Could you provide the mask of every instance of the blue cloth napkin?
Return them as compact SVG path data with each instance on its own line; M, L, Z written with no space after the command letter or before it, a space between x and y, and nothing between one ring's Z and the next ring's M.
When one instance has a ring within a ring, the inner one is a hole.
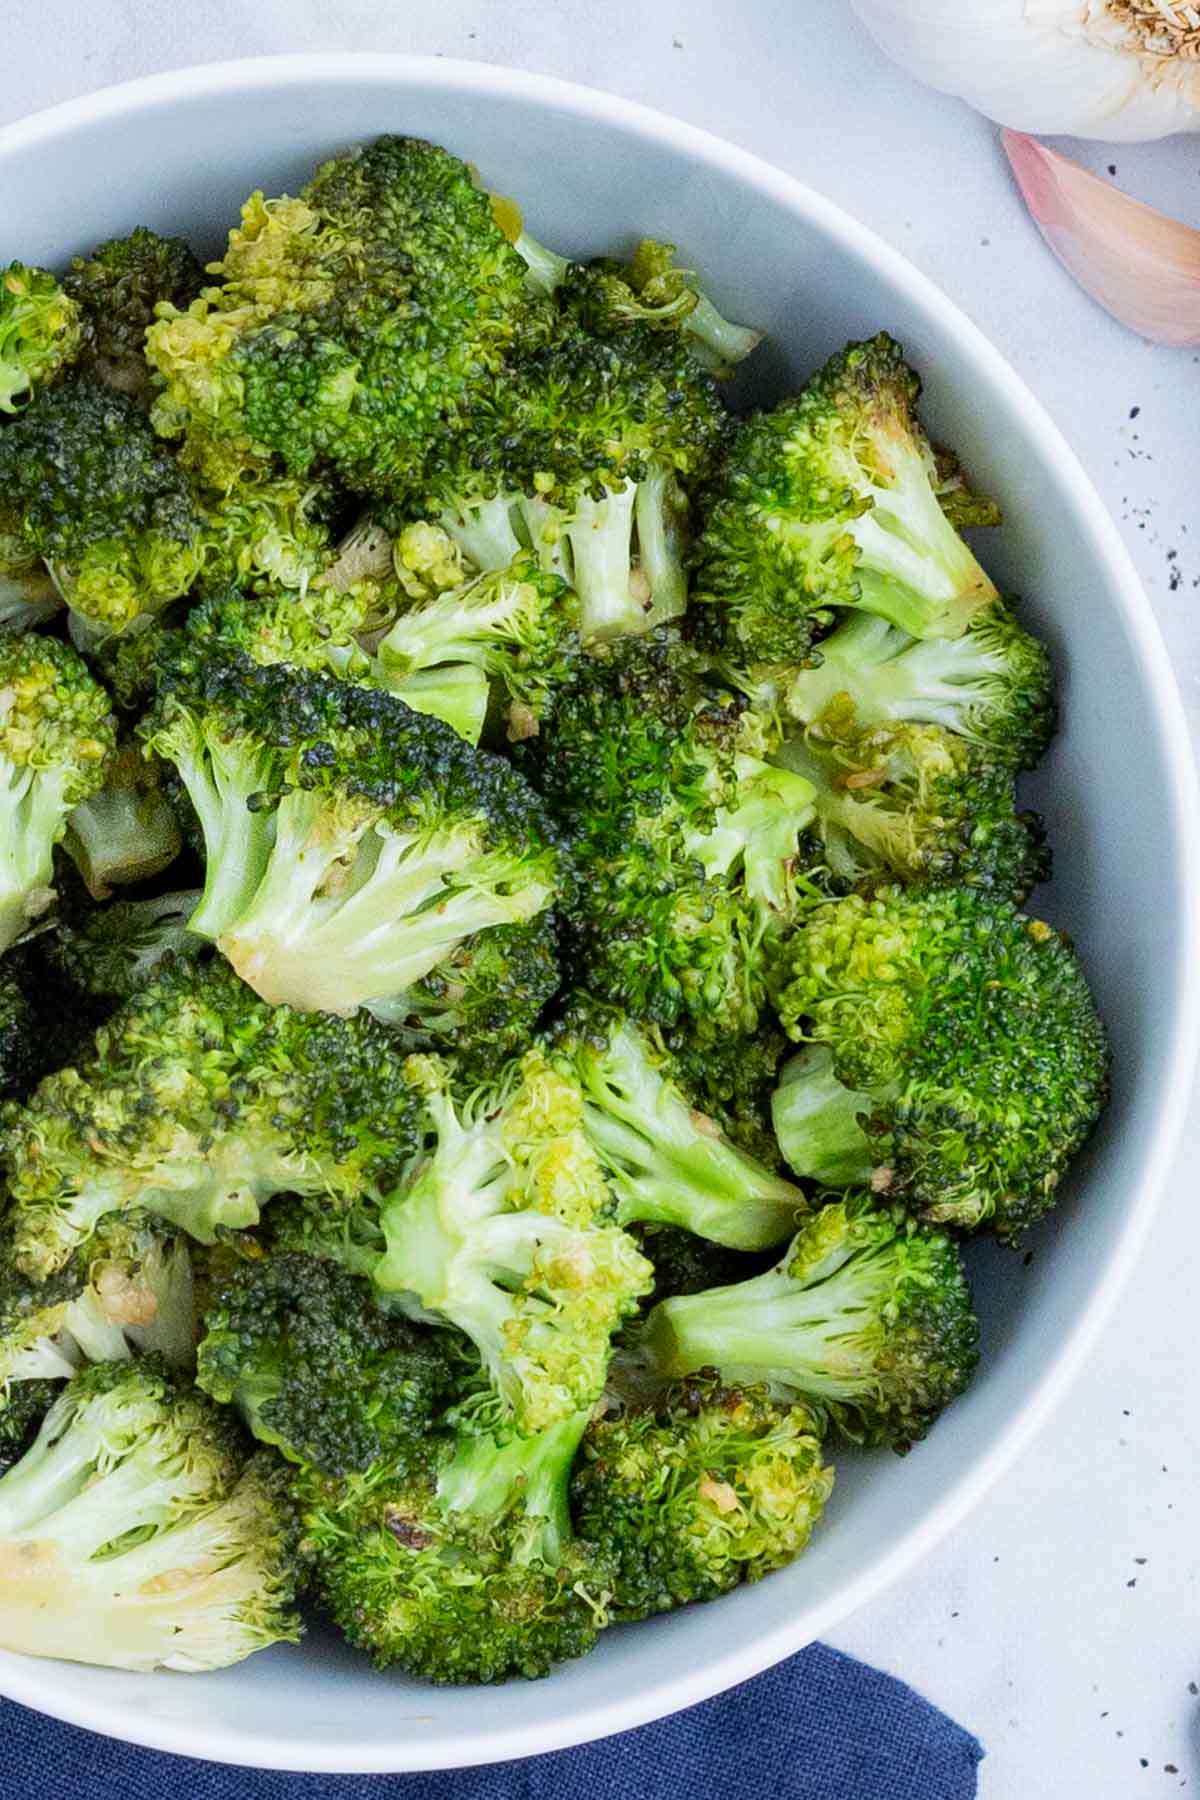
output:
M48 1719L13 1703L0 1704L0 1793L4 1800L163 1800L175 1794L191 1800L715 1800L951 1800L973 1800L982 1748L972 1736L899 1681L817 1644L754 1680L670 1719L581 1748L484 1768L407 1776L337 1777L254 1771L172 1757L122 1744Z

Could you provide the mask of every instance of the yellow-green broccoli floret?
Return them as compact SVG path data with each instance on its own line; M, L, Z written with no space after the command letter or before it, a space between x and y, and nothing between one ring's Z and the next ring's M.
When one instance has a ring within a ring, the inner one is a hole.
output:
M51 273L14 261L0 275L0 413L16 414L34 391L48 384L77 356L84 335L79 307Z

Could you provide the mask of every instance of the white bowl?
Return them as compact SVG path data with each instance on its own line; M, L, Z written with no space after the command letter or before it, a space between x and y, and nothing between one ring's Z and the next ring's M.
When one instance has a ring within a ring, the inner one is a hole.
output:
M755 363L755 390L779 395L846 339L887 327L904 342L927 383L927 419L1004 507L1009 522L986 546L1000 582L1028 596L1030 620L1055 646L1063 685L1063 731L1030 794L1047 814L1057 871L1043 908L1076 935L1112 1033L1116 1070L1112 1105L1029 1265L984 1243L972 1249L985 1352L977 1383L910 1458L844 1458L835 1498L811 1548L795 1567L717 1603L609 1634L592 1656L540 1682L492 1690L440 1691L376 1673L344 1647L318 1635L219 1675L142 1677L0 1655L0 1690L16 1700L116 1737L193 1756L311 1771L401 1772L481 1763L540 1752L629 1728L707 1698L797 1650L898 1577L955 1527L1042 1421L1086 1356L1143 1239L1184 1118L1200 1016L1196 784L1182 712L1151 610L1112 523L1065 442L1020 381L974 327L907 262L828 202L755 158L684 125L600 93L498 68L382 55L333 55L250 61L162 75L75 101L0 131L0 266L11 256L52 264L140 222L215 250L248 190L297 190L318 158L384 130L427 135L479 164L491 185L518 197L537 236L572 253L596 253L645 233L675 241L727 313L765 327L770 341Z

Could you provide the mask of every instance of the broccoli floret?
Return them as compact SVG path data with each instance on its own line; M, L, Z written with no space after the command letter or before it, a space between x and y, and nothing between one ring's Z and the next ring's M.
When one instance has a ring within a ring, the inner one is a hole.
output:
M691 352L715 378L728 378L762 340L762 332L726 321L697 283L695 273L677 267L675 246L651 239L641 239L628 262L613 258L598 258L585 269L543 247L525 231L517 213L514 246L528 267L528 281L535 292L565 298L573 315L591 332L603 338L634 324L665 332L683 334Z
M730 1249L680 1227L660 1224L627 1226L629 1233L654 1269L654 1287L642 1303L645 1310L670 1295L695 1293L717 1286L724 1286L761 1272L774 1260L774 1251L751 1254ZM637 1320L624 1328L625 1335L636 1335Z
M322 1258L291 1251L239 1262L209 1297L198 1355L197 1382L214 1400L235 1405L256 1437L292 1458L338 1477L371 1466L407 1435L422 1433L450 1392L450 1367L434 1335L382 1310L373 1284Z
M313 1564L317 1592L350 1642L369 1653L379 1667L394 1664L435 1683L494 1682L513 1676L540 1677L555 1664L588 1652L606 1623L612 1572L605 1557L572 1534L567 1497L570 1466L588 1419L582 1411L533 1436L426 1438L341 1484L313 1477L298 1483L304 1528L303 1548Z
M76 1376L47 1414L32 1447L0 1480L0 1571L5 1599L0 1620L0 1643L7 1650L140 1671L166 1667L190 1673L227 1666L274 1642L295 1641L300 1632L292 1604L296 1583L295 1531L280 1476L264 1461L244 1462L234 1435L208 1402L149 1363L103 1363Z
M0 413L14 414L28 401L31 394L49 384L78 355L83 333L79 308L50 273L13 261L0 275Z
M202 822L207 858L206 888L190 929L213 940L255 990L270 1002L347 1014L378 1001L391 1007L467 939L490 928L531 922L547 909L566 880L565 857L536 797L506 762L470 747L440 721L417 714L395 697L281 667L258 667L245 660L208 664L201 645L194 670L181 665L143 729L149 748L174 763Z
M327 458L355 492L386 493L418 470L428 444L487 392L507 352L535 327L540 305L526 290L523 264L501 231L467 164L432 144L390 135L323 165L298 199L251 196L215 274L221 279L185 312L166 308L147 338L147 354L164 382L154 417L164 435L186 434L183 457L221 489L276 457L297 476Z
M554 1045L555 1059L582 1092L582 1128L598 1156L616 1196L619 1222L674 1224L735 1249L760 1250L786 1240L807 1203L802 1192L729 1141L680 1084L678 1071L653 1035L621 1015L587 1002L572 1007Z
M38 1010L23 985L15 976L9 959L0 971L0 1100L23 1096L42 1074L38 1049L39 1027Z
M221 655L244 655L261 666L280 664L326 672L353 683L393 693L414 710L440 718L470 742L478 742L487 719L491 678L501 692L509 739L533 735L557 685L564 679L576 646L573 594L556 577L545 575L527 555L509 567L414 606L399 580L362 580L345 589L334 589L324 579L300 595L278 590L246 596L237 592L215 595L190 615L188 631Z
M783 1165L773 1126L770 1100L781 1064L793 1048L775 1021L763 1020L752 1035L729 1035L720 1039L697 1038L686 1026L658 1034L670 1055L676 1081L691 1096L697 1108L716 1122L727 1138L763 1166L778 1173Z
M202 587L211 592L234 586L256 590L284 588L292 598L324 573L336 555L331 526L339 507L338 497L328 485L316 480L265 476L241 480L228 493L206 493L201 497L204 513Z
M629 1238L610 1221L611 1203L603 1173L581 1127L582 1108L577 1087L557 1073L538 1052L532 1052L497 1083L457 1101L451 1091L452 1069L439 1058L414 1056L406 1065L411 1082L424 1088L428 1147L424 1160L380 1209L386 1251L371 1270L378 1286L419 1318L450 1322L473 1339L492 1387L526 1430L537 1431L594 1402L603 1387L614 1331L652 1284L652 1271Z
M584 660L560 694L547 727L520 751L520 761L573 838L581 876L576 906L568 921L568 952L580 982L635 1015L671 1031L685 1022L704 1043L754 1031L764 1004L764 943L795 919L798 900L794 875L800 835L812 819L812 787L804 778L766 762L764 725L742 699L704 681L682 646L658 633L650 639L625 641Z
M188 930L188 921L200 898L199 891L182 891L134 901L117 901L108 906L71 909L58 919L55 930L38 940L42 952L78 991L97 1000L126 1001L143 988L166 959L199 958L209 953L207 944Z
M762 1390L739 1391L707 1377L673 1387L654 1403L592 1421L584 1437L570 1492L576 1531L610 1556L616 1568L611 1608L614 1622L637 1620L690 1603L709 1600L791 1563L804 1550L833 1487L833 1470L823 1463L816 1424L805 1406L773 1400Z
M46 1077L27 1105L9 1117L6 1150L17 1266L36 1279L54 1272L105 1216L142 1208L207 1243L221 1230L253 1226L266 1199L283 1191L322 1195L330 1207L345 1206L367 1188L394 1183L416 1150L418 1108L383 1028L366 1016L348 1020L266 1006L218 959L199 967L187 962L165 965L96 1036L94 1050L81 1066Z
M160 784L158 765L144 756L137 742L125 742L108 762L104 783L70 814L62 846L75 864L94 900L108 899L114 886L130 885L152 877L168 867L181 852L182 838L176 815Z
M156 438L143 413L129 397L89 380L71 380L42 395L0 434L0 491L19 520L27 546L42 557L89 640L129 630L190 588L202 564L201 521L182 473Z
M12 944L53 902L53 852L64 834L70 814L102 785L115 743L115 725L107 697L74 650L54 638L28 633L0 635L0 844L0 952Z
M781 954L776 998L786 1030L810 1049L803 1066L786 1072L774 1113L783 1151L796 1172L831 1184L842 1180L857 1153L875 1188L895 1195L926 1220L972 1228L989 1223L1002 1238L1013 1238L1051 1208L1069 1161L1091 1130L1106 1101L1108 1062L1105 1035L1077 957L1061 934L1000 899L966 888L915 891L887 887L870 899L853 895L815 909Z
M63 599L40 556L27 542L21 529L20 514L0 500L0 631L25 631L44 624L58 613L64 605Z
M979 524L995 518L983 503L967 504L959 473L947 477L916 420L920 384L894 340L883 334L835 355L799 396L743 422L707 496L704 529L695 552L695 626L702 640L740 664L800 663L831 606L855 606L887 619L915 637L955 637L996 597L996 589L956 529L955 520Z
M81 311L84 335L81 365L93 377L148 404L152 393L150 372L144 356L145 333L154 321L157 302L167 302L176 307L185 307L200 293L205 281L204 270L182 238L163 238L146 227L138 227L128 236L103 242L85 256L76 256L61 285Z
M915 640L883 619L854 613L816 646L811 665L796 672L787 687L786 706L791 715L805 724L829 722L839 728L903 721L936 724L985 749L988 756L1015 768L1031 768L1041 759L1053 734L1056 710L1052 669L1046 647L1020 626L1010 608L999 600L974 617L967 630L956 638Z
M943 886L963 883L1021 901L1050 872L1042 822L1036 815L1017 810L1011 767L936 725L895 724L838 731L832 723L813 726L783 746L780 760L814 786L815 832L832 891L842 892L887 881Z
M61 1269L39 1284L30 1281L19 1272L7 1249L0 1253L0 1436L5 1432L9 1410L22 1415L24 1386L69 1379L86 1363L121 1360L138 1353L158 1352L172 1365L186 1370L193 1361L197 1335L197 1319L191 1259L184 1242L151 1227L140 1215L104 1221Z
M0 1410L0 1477L17 1462L30 1446L45 1415L61 1391L58 1381L36 1380L21 1383L13 1388L7 1403Z
M664 1382L711 1368L730 1384L764 1384L777 1396L801 1400L853 1441L904 1448L922 1436L941 1410L967 1387L977 1362L978 1329L959 1252L952 1238L910 1219L900 1207L877 1206L870 1196L854 1194L825 1204L804 1223L776 1268L731 1286L666 1300L653 1310L639 1339L639 1351L650 1371Z

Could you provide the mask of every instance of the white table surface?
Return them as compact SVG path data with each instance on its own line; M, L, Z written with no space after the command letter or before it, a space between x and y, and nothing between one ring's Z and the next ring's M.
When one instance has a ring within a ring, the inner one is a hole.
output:
M1072 442L1123 529L1168 639L1196 737L1200 735L1200 355L1156 349L1110 325L1050 262L1014 195L992 128L956 103L926 92L884 61L840 0L434 0L256 0L209 0L190 8L139 0L5 0L0 121L114 81L193 62L295 50L374 49L442 54L517 65L609 89L681 116L751 148L825 192L899 246L957 300L1025 376ZM989 1750L981 1778L982 1800L1116 1800L1200 1785L1200 1542L1197 1537L1200 1443L1196 1414L1199 1290L1193 1163L1200 1146L1200 1106L1152 1245L1088 1371L1047 1429L950 1542L908 1577L833 1633L834 1644L904 1677L977 1733ZM1200 224L1200 137L1090 155L1145 197Z

